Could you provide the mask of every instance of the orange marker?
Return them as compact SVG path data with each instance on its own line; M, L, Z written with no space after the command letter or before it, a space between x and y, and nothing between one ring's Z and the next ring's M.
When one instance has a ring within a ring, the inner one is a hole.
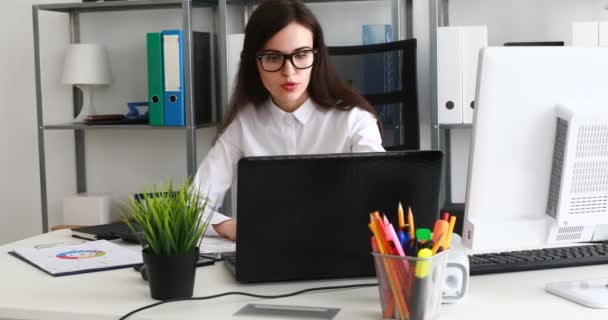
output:
M449 226L448 222L444 220L437 220L435 223L433 230L432 240L436 242L438 241L439 236L443 234L447 236Z

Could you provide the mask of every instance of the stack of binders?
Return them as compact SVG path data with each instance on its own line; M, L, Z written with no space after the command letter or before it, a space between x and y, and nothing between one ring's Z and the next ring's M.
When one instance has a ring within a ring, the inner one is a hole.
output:
M186 122L185 95L184 86L185 82L184 47L183 30L166 30L161 32L147 33L148 90L150 126L185 126ZM211 39L210 34L202 32L192 32L192 60L193 98L195 125L212 122L212 109Z

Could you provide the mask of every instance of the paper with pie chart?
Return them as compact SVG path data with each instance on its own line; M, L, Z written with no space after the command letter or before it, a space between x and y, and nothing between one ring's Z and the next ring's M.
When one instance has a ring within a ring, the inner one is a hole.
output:
M57 276L114 269L130 267L142 263L142 256L140 251L123 247L106 240L99 240L78 244L56 246L41 248L28 248L16 249L10 253L54 276Z

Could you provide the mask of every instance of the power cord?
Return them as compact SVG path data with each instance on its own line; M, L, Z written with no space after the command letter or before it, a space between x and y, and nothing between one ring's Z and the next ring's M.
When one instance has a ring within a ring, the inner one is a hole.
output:
M331 290L341 290L377 286L379 283L368 283L364 284L358 284L338 286L317 287L305 289L290 293L278 295L264 295L242 292L227 292L209 296L185 298L166 300L151 304L131 311L119 319L123 320L132 315L138 312L164 304L172 302L194 300L206 300L231 295L242 295L256 298L269 299L273 299L289 297L308 292Z

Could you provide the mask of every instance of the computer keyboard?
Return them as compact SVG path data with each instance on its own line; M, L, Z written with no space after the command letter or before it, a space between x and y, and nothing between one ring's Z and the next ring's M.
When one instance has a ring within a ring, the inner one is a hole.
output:
M569 247L546 248L544 249L516 251L469 255L470 271L470 275L475 275L521 271L580 266L602 264L608 264L608 241L602 243Z

